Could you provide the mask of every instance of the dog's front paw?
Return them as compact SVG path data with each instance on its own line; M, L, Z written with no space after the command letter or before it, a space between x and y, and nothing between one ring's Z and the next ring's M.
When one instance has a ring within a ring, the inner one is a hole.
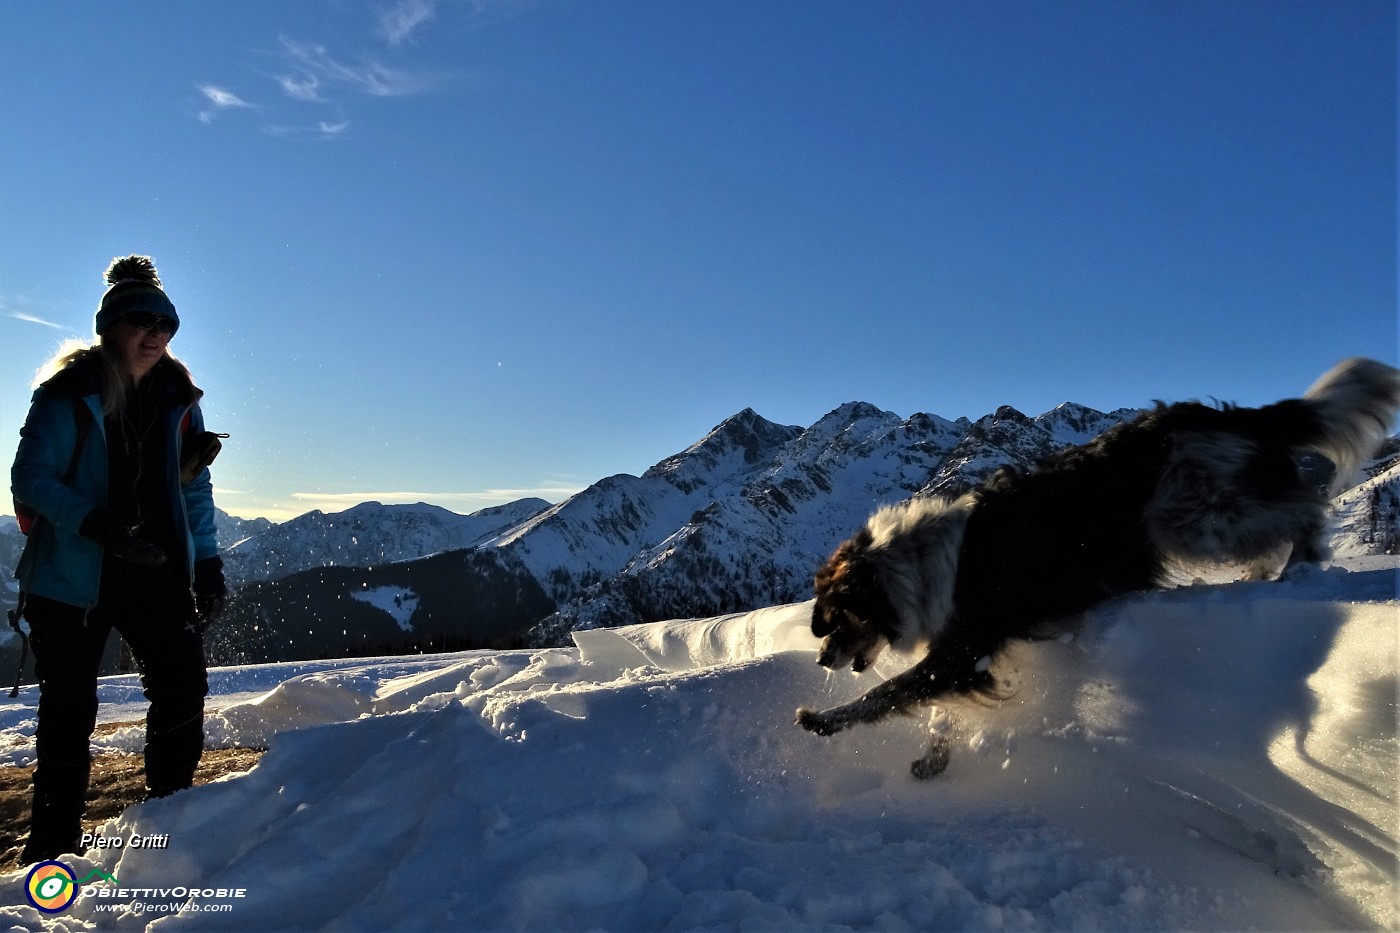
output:
M802 707L797 710L795 723L810 732L822 736L830 736L840 731L840 727L828 717L817 711Z

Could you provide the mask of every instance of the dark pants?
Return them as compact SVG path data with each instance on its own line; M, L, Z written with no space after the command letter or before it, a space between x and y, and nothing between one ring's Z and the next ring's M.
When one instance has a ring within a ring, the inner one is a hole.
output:
M115 629L128 644L141 669L144 694L150 703L146 721L145 768L148 797L164 796L190 786L202 751L204 699L208 690L202 633L194 622L193 603L186 586L170 568L130 568L127 564L120 575L104 576L99 603L90 612L32 595L27 598L25 610L40 688L32 819L25 860L41 860L77 850L90 770L89 741L96 724L98 671L110 632Z

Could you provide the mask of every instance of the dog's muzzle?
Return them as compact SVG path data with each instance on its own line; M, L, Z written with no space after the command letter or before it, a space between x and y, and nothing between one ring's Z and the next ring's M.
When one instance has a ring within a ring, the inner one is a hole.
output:
M841 670L849 666L856 673L863 672L873 664L888 642L876 632L854 633L848 630L838 630L824 639L819 650L817 661L820 665L832 670Z

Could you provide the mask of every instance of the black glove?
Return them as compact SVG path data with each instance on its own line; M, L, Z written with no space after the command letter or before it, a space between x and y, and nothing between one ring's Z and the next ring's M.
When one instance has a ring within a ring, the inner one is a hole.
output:
M202 631L211 626L222 612L227 602L228 591L223 571L223 564L220 557L215 556L201 559L194 564L194 587L197 617Z
M116 519L104 506L91 511L79 528L79 534L96 542L114 556L140 566L159 566L166 563L167 555L162 548L136 536L139 523L129 523Z

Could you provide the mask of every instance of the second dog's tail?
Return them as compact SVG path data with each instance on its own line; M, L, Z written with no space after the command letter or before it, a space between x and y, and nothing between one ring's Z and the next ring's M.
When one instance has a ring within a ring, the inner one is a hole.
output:
M1329 494L1334 495L1351 485L1363 465L1370 459L1387 436L1400 408L1400 371L1377 361L1358 357L1342 361L1317 380L1303 397L1317 417L1322 435L1307 446L1327 456L1337 467L1330 485Z

